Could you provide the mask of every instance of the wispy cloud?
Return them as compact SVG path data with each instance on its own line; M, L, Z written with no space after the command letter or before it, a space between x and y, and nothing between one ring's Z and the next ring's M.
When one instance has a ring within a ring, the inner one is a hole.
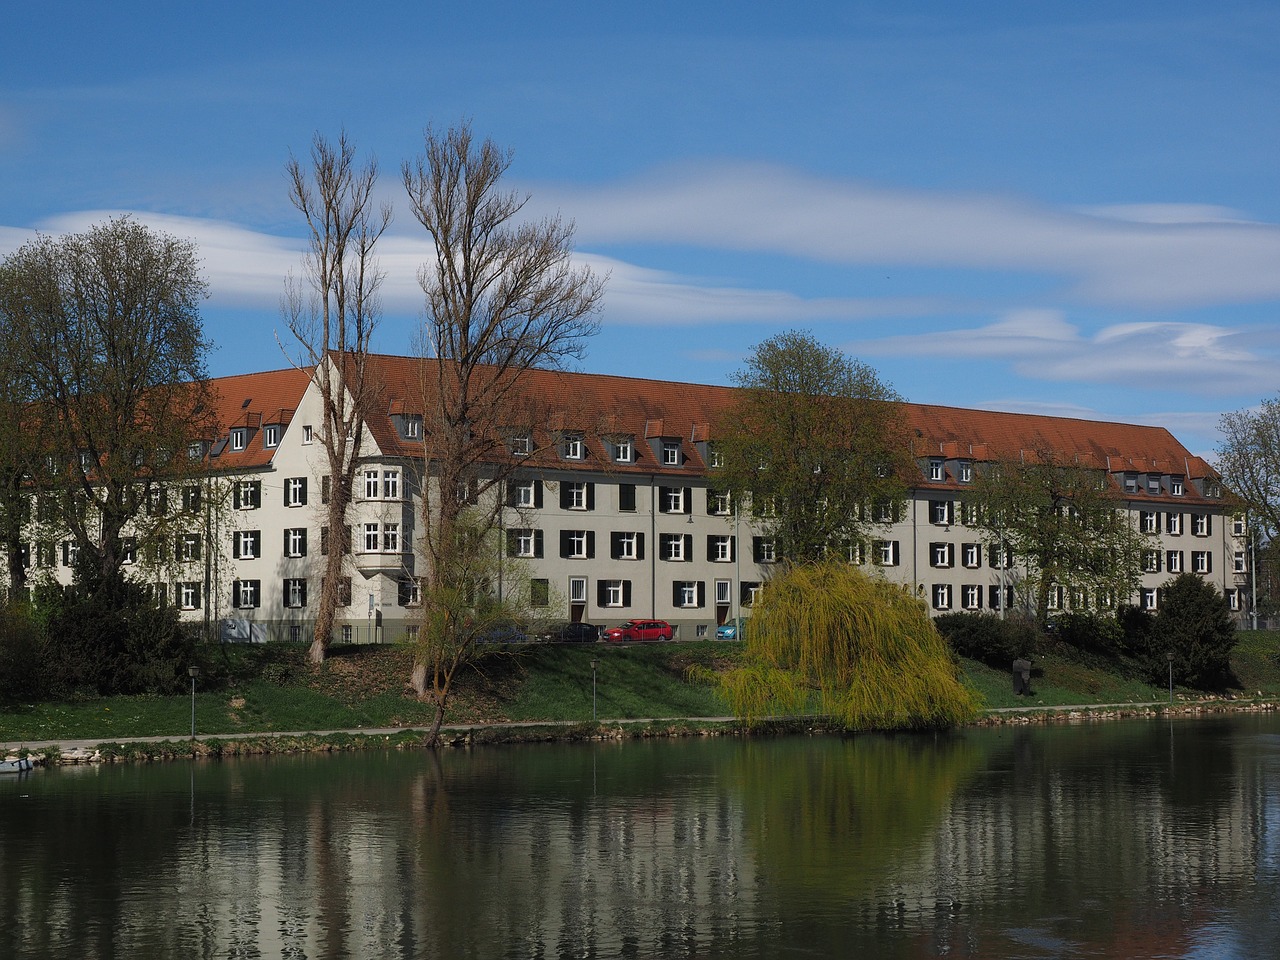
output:
M816 178L776 166L680 167L631 183L579 189L539 187L534 194L540 208L573 211L584 244L634 242L696 245L718 249L765 252L845 265L905 265L1017 272L1051 276L1077 302L1147 308L1183 307L1273 300L1280 297L1280 225L1253 222L1238 212L1199 204L1125 205L1084 209L1056 208L1008 196L912 191L852 181Z

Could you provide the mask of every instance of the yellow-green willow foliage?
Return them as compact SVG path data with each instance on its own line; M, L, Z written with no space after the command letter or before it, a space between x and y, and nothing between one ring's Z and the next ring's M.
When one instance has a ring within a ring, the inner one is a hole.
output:
M970 720L979 708L973 693L960 682L956 666L945 641L933 625L923 604L882 579L868 577L844 562L793 565L770 580L746 628L746 664L717 678L722 691L736 715L751 723L764 717L820 711L852 730L942 728Z

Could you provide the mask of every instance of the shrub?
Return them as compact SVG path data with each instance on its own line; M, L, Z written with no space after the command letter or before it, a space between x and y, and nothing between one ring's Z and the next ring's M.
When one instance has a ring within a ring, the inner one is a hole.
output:
M1010 669L1013 660L1028 658L1041 650L1043 636L1031 621L1018 617L1003 619L996 614L963 612L940 615L933 622L956 653L999 669Z
M11 602L0 608L0 701L14 702L20 699L38 699L42 697L46 680L44 643L39 625L33 621L29 605L22 602Z
M1159 610L1152 625L1148 654L1153 680L1167 675L1168 653L1173 652L1173 674L1175 682L1202 689L1217 688L1232 680L1229 659L1237 638L1227 599L1217 588L1194 574L1184 573L1165 584L1162 590Z
M1065 613L1052 620L1056 638L1059 642L1083 651L1100 655L1111 660L1119 659L1126 652L1126 636L1119 619L1113 615L1102 615L1087 613Z

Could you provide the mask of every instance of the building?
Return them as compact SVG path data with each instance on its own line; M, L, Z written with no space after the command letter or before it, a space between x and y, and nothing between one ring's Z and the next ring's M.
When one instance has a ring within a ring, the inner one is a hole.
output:
M511 456L524 461L506 491L495 590L527 596L547 619L570 619L610 625L632 618L668 619L682 640L712 636L718 623L749 614L775 559L770 541L712 491L714 421L734 396L731 388L586 374L533 371L526 384L549 413L544 428L507 438ZM348 551L334 640L402 640L416 630L423 429L419 359L378 355L371 362L383 395L377 410L366 410L367 431L350 514L350 544L329 544L323 530L330 481L320 434L323 424L319 390L309 371L291 369L216 379L220 428L196 451L209 465L203 486L170 498L179 526L169 563L137 566L137 573L193 620L219 623L232 638L309 639L324 557L331 548ZM1014 606L1018 571L985 542L964 504L965 489L984 462L1044 449L1104 472L1134 523L1152 538L1139 596L1126 599L1157 610L1160 584L1184 570L1206 577L1240 610L1249 569L1240 525L1213 469L1160 427L906 404L918 474L910 486L906 508L849 559L919 595L936 612L997 609ZM74 547L68 540L59 553L50 543L36 544L35 564L60 579L69 579ZM1068 610L1072 599L1058 594L1052 604Z

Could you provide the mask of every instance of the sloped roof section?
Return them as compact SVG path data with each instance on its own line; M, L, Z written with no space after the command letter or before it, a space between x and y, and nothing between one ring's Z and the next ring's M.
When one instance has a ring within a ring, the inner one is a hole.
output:
M311 381L312 368L288 368L269 372L245 374L211 379L208 385L215 409L215 435L206 438L219 453L210 457L210 467L220 471L250 470L267 466L274 455L274 449L264 447L260 428L263 424L286 423L298 406ZM235 451L225 441L231 429L244 426L254 432L243 450Z

